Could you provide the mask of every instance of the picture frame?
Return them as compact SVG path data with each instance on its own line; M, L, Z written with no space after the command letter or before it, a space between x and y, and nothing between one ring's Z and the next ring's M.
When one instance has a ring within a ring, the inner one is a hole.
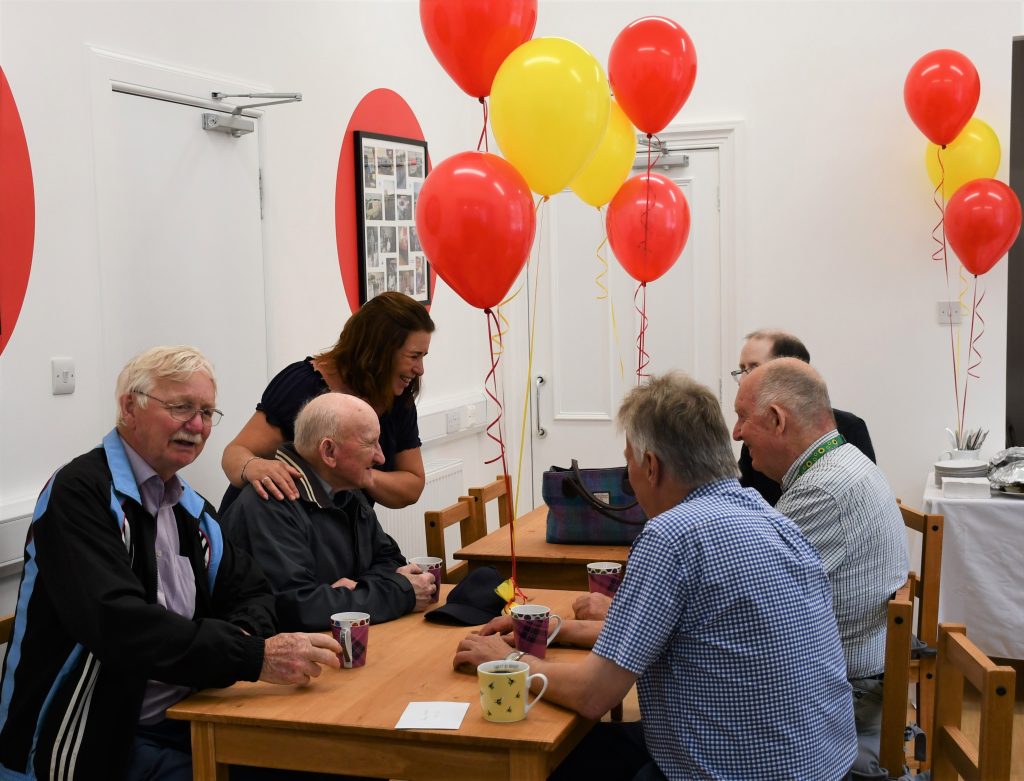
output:
M423 252L415 226L415 212L420 189L429 171L429 161L426 141L355 130L357 231L358 235L358 262L360 285L360 305L384 291L399 291L426 305L430 304L432 296L429 262Z

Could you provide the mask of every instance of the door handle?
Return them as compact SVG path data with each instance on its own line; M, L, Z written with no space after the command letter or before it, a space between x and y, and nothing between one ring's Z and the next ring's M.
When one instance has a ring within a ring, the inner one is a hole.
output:
M537 438L545 438L548 432L541 426L541 417L540 404L541 388L545 385L546 381L543 376L538 375L535 380L535 419L536 417L535 431Z

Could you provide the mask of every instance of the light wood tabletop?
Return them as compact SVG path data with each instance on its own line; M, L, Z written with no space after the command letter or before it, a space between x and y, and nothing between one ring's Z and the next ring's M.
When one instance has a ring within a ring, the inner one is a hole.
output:
M546 541L547 506L540 506L515 520L516 542L517 582L522 587L588 591L586 564L599 561L612 561L625 564L629 553L629 545L599 545L553 544ZM468 561L470 571L483 566L494 566L506 577L511 577L511 564L510 525L500 528L454 553L453 558Z
M366 667L325 671L307 687L242 682L226 689L201 691L169 709L168 717L191 721L194 779L228 781L228 764L350 774L413 781L492 779L543 781L593 724L572 712L541 700L523 721L510 724L489 723L481 715L476 675L453 671L451 662L459 640L474 628L426 622L420 612L370 628ZM459 730L398 730L394 728L407 705L411 702L469 702L469 708ZM529 597L563 615L570 615L575 592L533 591ZM584 650L551 647L548 656L567 660L586 655ZM442 600L453 587L443 585Z

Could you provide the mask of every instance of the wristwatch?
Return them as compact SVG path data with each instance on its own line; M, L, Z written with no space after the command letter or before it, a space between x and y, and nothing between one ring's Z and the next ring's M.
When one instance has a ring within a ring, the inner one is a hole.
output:
M506 661L520 661L521 657L525 655L525 651L516 650L508 654L505 658Z

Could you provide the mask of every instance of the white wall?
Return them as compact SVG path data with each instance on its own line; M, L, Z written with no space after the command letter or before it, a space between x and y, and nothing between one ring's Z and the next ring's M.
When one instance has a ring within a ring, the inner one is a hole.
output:
M899 495L917 502L928 465L945 446L943 428L954 424L948 337L934 321L934 303L947 297L941 270L931 259L931 228L937 219L922 161L925 140L905 115L902 82L914 59L932 48L955 47L973 60L982 78L978 115L994 127L1008 156L1011 39L1023 26L1020 2L602 2L541 0L537 34L574 38L604 63L617 30L645 12L672 16L687 28L698 48L697 84L679 119L680 123L743 119L738 182L736 333L767 325L789 329L803 336L832 390L834 403L867 419L880 461ZM372 88L389 87L403 95L420 118L434 162L475 145L480 127L480 108L446 77L422 38L416 2L23 2L0 2L0 59L21 111L34 171L37 217L35 254L27 298L15 333L0 362L0 518L30 502L55 466L92 446L111 424L113 377L99 376L100 308L117 304L98 300L96 213L86 44L150 60L303 92L303 103L267 109L265 246L271 371L332 342L348 313L336 261L333 211L336 168L345 125L359 99ZM481 388L487 365L485 320L441 284L432 313L439 327L428 360L426 404ZM1001 446L1003 437L1006 263L986 276L982 379L971 386L968 423L991 429L987 451ZM481 482L495 472L481 463L492 451L481 436L428 447L427 455L464 458L469 482ZM49 358L72 355L78 364L78 388L74 396L50 396ZM211 304L230 306L226 291L209 291ZM223 443L214 438L203 458L216 458Z

